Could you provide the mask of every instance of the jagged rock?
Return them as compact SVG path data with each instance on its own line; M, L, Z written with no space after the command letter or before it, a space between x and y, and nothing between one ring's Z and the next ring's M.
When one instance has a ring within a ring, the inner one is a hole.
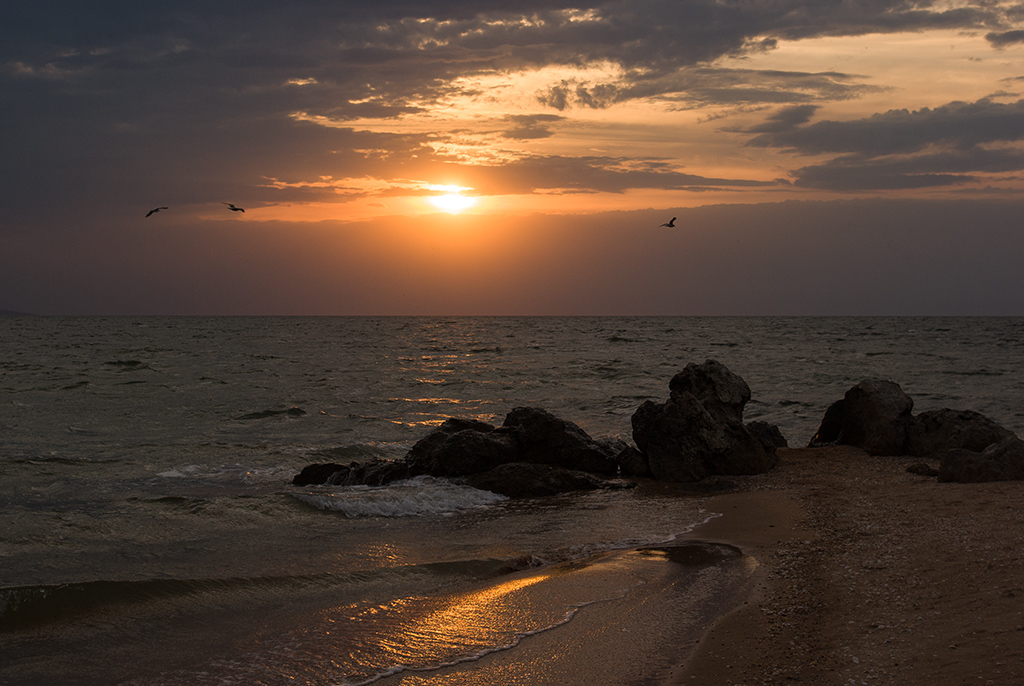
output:
M788 442L777 426L763 421L753 421L746 424L746 428L768 448L773 448L788 447Z
M540 464L546 464L598 474L613 474L618 470L613 450L593 439L577 425L538 408L518 407L509 412L504 421L502 428L512 433L518 444L518 454L517 461Z
M515 438L509 431L503 431L483 422L457 419L448 419L439 427L416 443L406 456L405 460L413 474L429 474L435 476L462 476L484 472L502 464L517 461L519 454L519 447Z
M317 485L332 482L335 475L339 475L342 480L347 477L350 470L349 465L345 465L334 463L321 463L319 464L310 464L303 468L300 473L294 476L292 482L295 485Z
M713 474L737 475L762 473L772 468L777 461L774 446L768 447L742 424L742 409L750 397L749 387L742 379L714 360L707 360L703 365L689 364L670 381L670 398L664 403L645 402L632 415L633 438L640 451L646 455L652 475L659 480L686 482L698 481Z
M844 400L840 399L831 404L827 409L820 423L819 428L808 444L808 447L822 447L836 444L842 431L843 411Z
M980 452L961 448L949 450L941 457L938 478L939 482L954 482L971 483L1013 480L1024 480L1024 442L1015 436L1011 436L988 446Z
M633 446L622 441L622 447L616 454L615 459L618 464L621 476L628 477L649 478L653 476L650 470L650 466L646 455Z
M908 431L906 454L916 456L929 456L953 449L964 449L976 452L981 452L990 445L1014 436L1013 432L1003 427L977 412L966 410L954 410L945 408L920 413L915 418Z
M875 380L863 382L851 388L841 400L835 402L827 409L817 432L809 443L809 447L838 444L859 447L873 455L909 455L918 457L937 456L949 450L958 449L980 452L990 445L1015 436L1012 432L978 413L967 410L938 409L923 412L916 416L912 414L913 400L893 381Z
M505 464L488 471L467 477L467 483L476 488L515 498L526 497L540 497L574 491L633 486L631 484L613 483L589 473L543 464L518 462Z
M353 463L346 481L337 481L335 477L330 483L340 485L356 484L374 486L380 486L394 481L411 478L413 475L407 462L403 460L395 460L377 459L367 463Z
M842 427L836 443L860 447L871 455L904 455L908 429L912 421L913 402L895 382L883 380L862 381L846 392L843 400Z

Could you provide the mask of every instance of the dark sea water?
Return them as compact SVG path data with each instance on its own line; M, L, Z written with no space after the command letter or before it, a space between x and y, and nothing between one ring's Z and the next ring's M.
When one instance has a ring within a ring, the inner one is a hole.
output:
M599 604L657 583L654 556L625 564L624 557L658 549L710 516L697 500L646 488L516 502L445 480L423 478L382 488L294 487L289 480L322 449L336 449L335 460L402 457L415 441L450 415L499 423L514 406L539 406L578 424L593 436L630 438L630 415L645 400L667 398L669 379L688 363L716 359L744 378L753 392L744 417L778 424L791 446L806 445L826 407L863 378L891 378L915 400L915 411L941 407L976 410L1024 436L1024 318L82 318L2 317L0 326L0 684L385 684L407 672L427 684L439 666L518 649L521 643L569 624ZM600 581L579 583L586 566L601 570Z

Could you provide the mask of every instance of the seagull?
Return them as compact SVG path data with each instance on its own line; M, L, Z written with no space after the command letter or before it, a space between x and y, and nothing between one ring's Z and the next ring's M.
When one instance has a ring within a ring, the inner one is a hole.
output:
M239 211L244 213L245 212L244 208L237 207L232 204L233 203L223 202L223 200L221 204L223 204L227 205L230 210L233 211Z
M153 214L159 212L160 210L164 210L169 209L169 208L165 206L163 207L158 207L151 210L144 217L148 217Z
M674 228L674 222L676 221L676 217L673 217L669 222L661 224L660 227L665 227Z

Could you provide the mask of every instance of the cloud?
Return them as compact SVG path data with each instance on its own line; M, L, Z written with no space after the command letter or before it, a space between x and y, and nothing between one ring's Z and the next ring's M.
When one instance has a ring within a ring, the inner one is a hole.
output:
M1024 43L1024 30L1012 30L1001 32L989 32L985 37L987 41L995 47L1003 47L1017 43Z
M1024 100L1004 105L984 98L974 103L954 102L941 107L916 110L893 110L866 118L848 121L823 121L810 124L795 120L788 126L760 133L749 141L750 146L780 148L803 154L840 153L855 153L869 157L898 153L909 153L919 151L931 145L943 145L958 148L967 148L987 143L1021 140L1024 136Z
M541 115L509 115L504 119L512 126L501 134L506 138L525 140L545 138L555 135L548 125L564 120L561 116L539 114Z

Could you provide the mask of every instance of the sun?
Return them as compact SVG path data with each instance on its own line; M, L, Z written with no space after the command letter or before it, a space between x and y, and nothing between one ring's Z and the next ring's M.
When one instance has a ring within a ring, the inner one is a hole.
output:
M429 202L441 210L451 214L457 214L477 204L477 198L466 196L456 193L449 193L443 195L428 197Z

